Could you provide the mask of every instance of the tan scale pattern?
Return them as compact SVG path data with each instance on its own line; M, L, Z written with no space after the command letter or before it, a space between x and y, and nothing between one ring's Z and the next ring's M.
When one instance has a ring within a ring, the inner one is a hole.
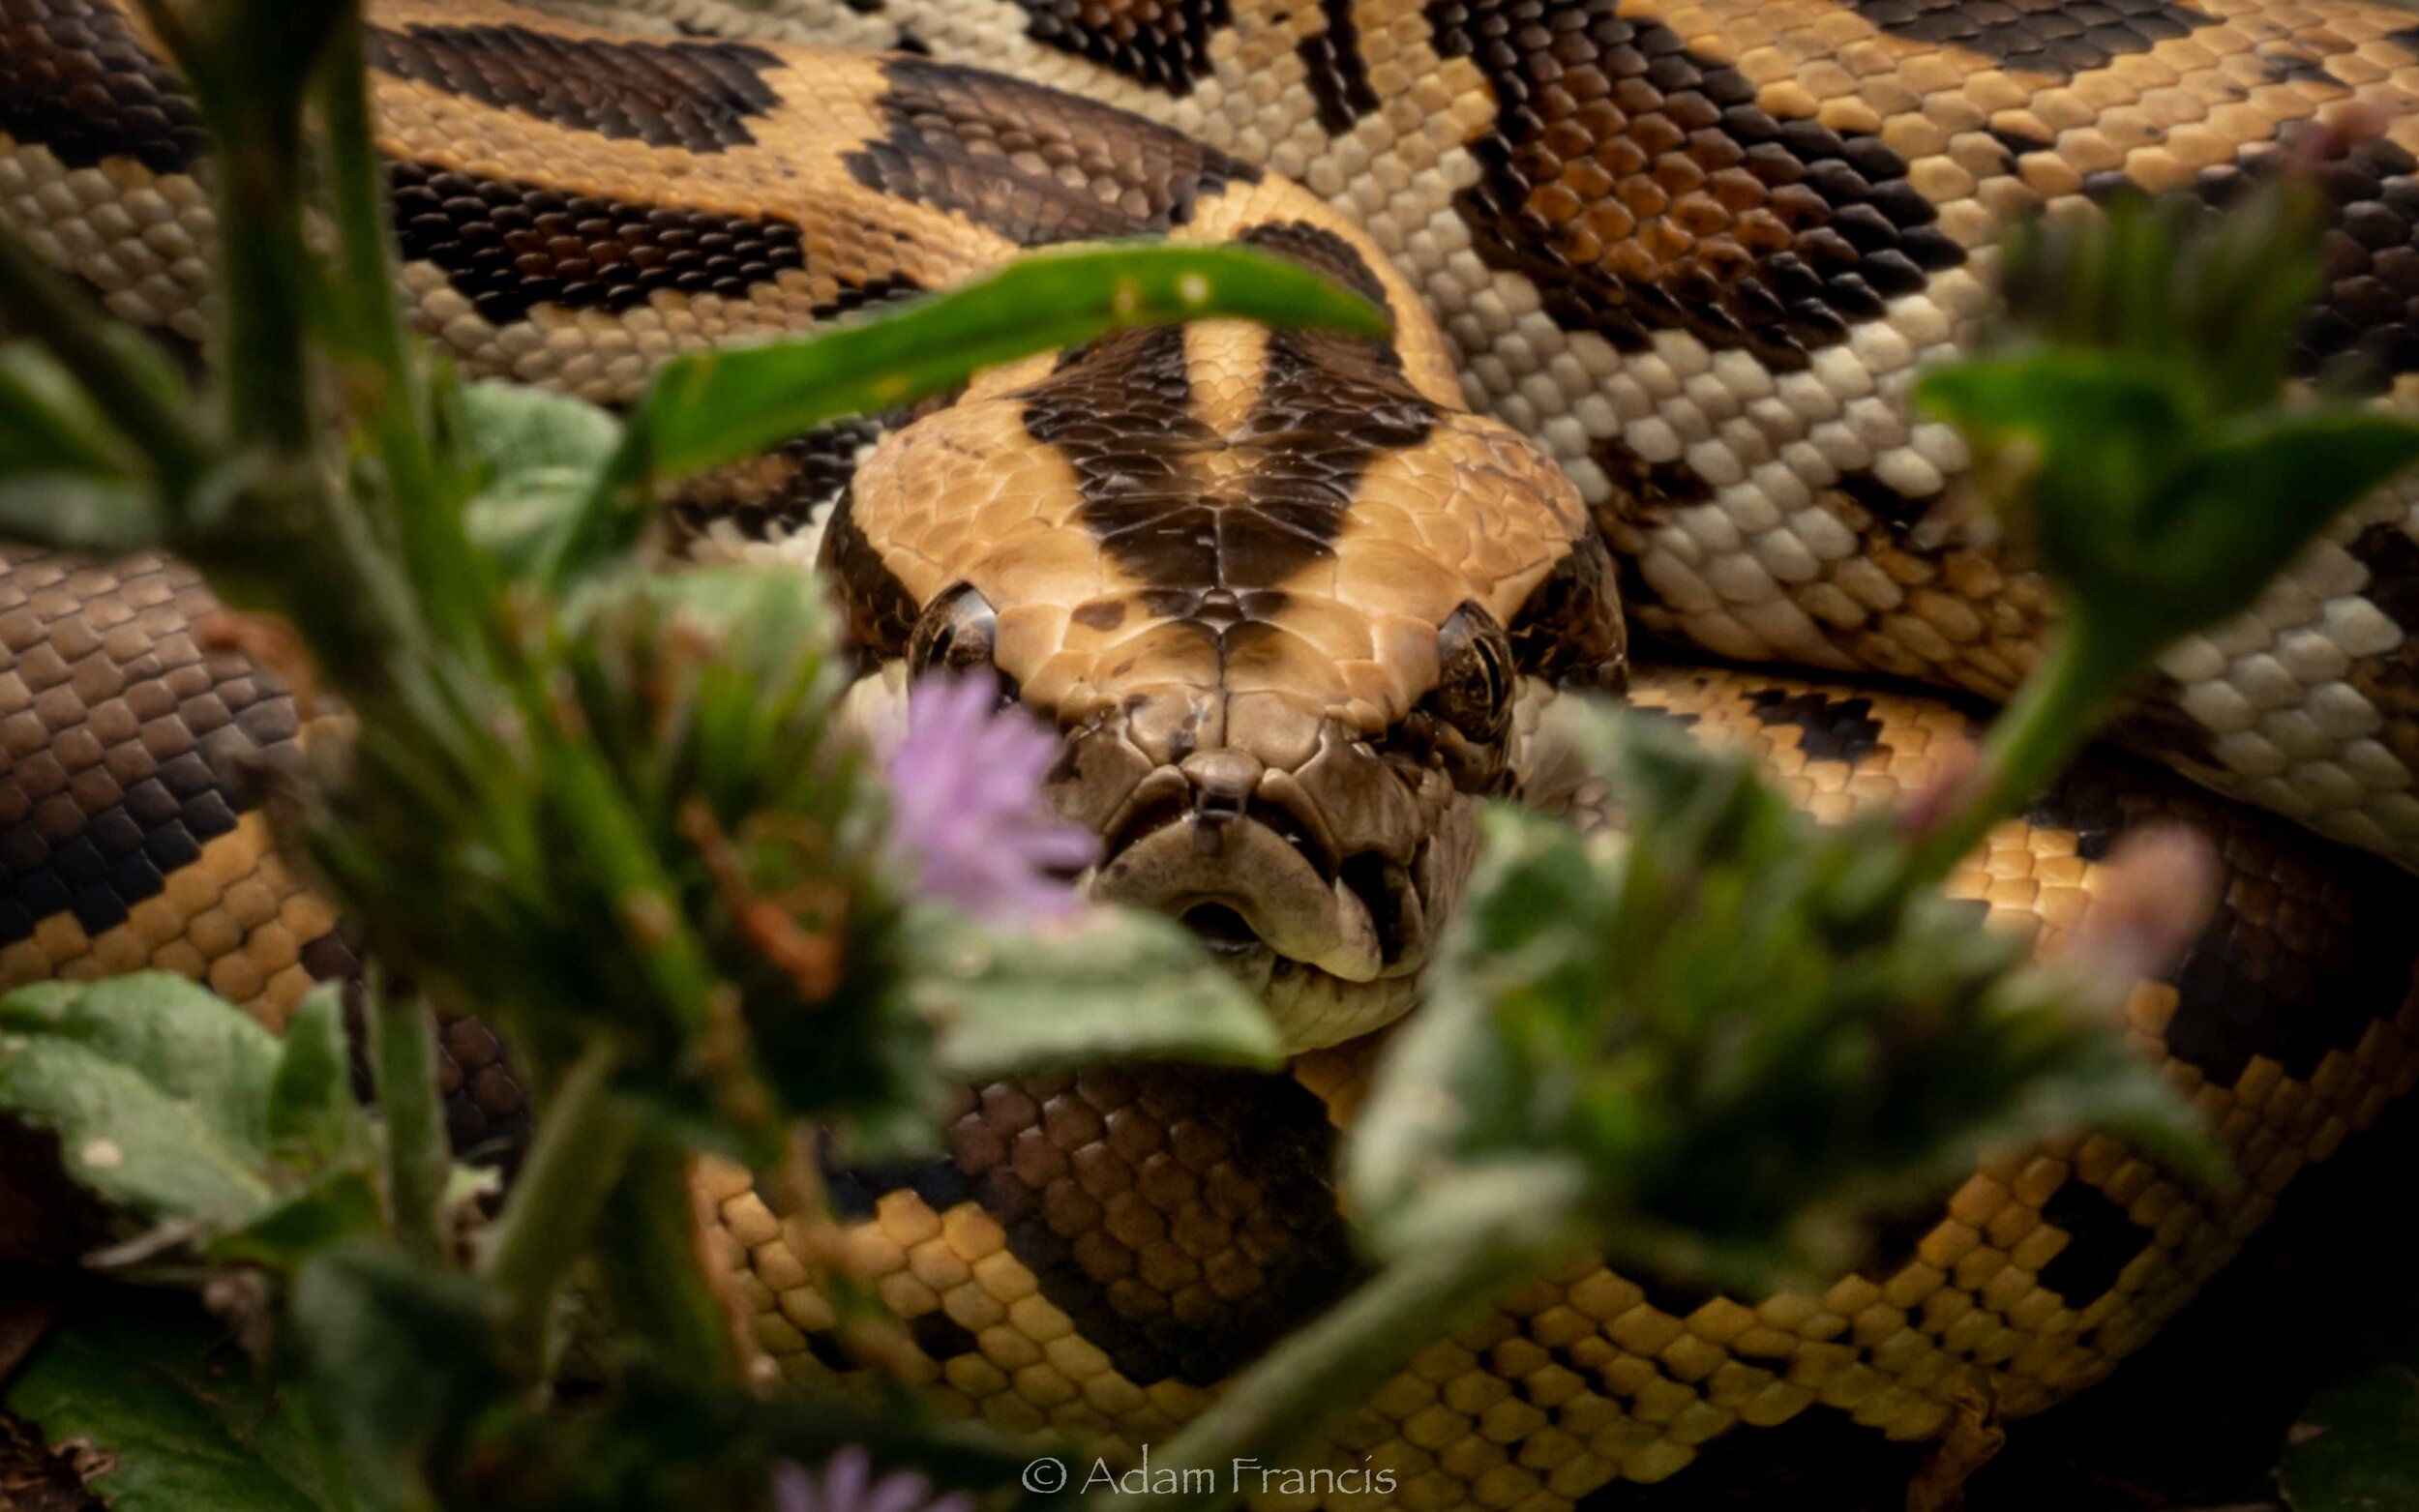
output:
M1039 38L1017 0L896 0L866 15L835 0L538 0L581 16L754 37L892 46L906 34L942 59L998 68L1137 111L1303 184L1367 229L1443 324L1473 402L1541 444L1605 516L1641 621L1725 656L1889 672L2002 697L2031 663L2048 606L2021 560L1972 530L1961 438L1910 413L1916 372L1961 348L1990 309L1988 246L2011 218L2039 206L2080 207L2117 174L2152 189L2183 188L2359 101L2384 118L2393 151L2419 149L2419 65L2404 11L2360 0L2226 0L2125 9L2072 73L2014 43L2064 34L2061 9L2016 8L1991 51L1875 23L1847 0L1658 0L1618 7L1623 21L1662 27L1702 68L1732 71L1773 123L1807 123L1886 146L1963 262L1936 268L1795 368L1677 324L1617 346L1601 274L1686 265L1703 276L1673 282L1687 308L1718 303L1739 264L1837 210L1741 170L1737 141L1707 140L1698 96L1679 102L1600 44L1568 33L1552 62L1568 118L1527 151L1540 175L1529 223L1497 238L1532 250L1555 226L1570 267L1552 274L1485 254L1495 221L1470 205L1503 138L1497 83L1440 36L1438 16L1455 11L1515 31L1520 0L1434 8L1419 0L1359 0L1348 12L1378 106L1340 133L1326 129L1300 44L1327 28L1322 7L1244 0L1209 48L1213 67L1180 92L1146 83ZM2419 541L2419 492L2397 486L2343 522L2241 620L2177 648L2137 746L2223 788L2409 865L2419 854L2419 737L2406 714L2410 628L2384 609L2399 578L2346 548L2367 529ZM2349 227L2329 252L2350 308L2396 318L2397 300L2362 262L2409 239L2407 158L2382 192L2341 181ZM2154 9L2188 23L2125 32L2125 17ZM1560 14L1612 15L1582 0Z

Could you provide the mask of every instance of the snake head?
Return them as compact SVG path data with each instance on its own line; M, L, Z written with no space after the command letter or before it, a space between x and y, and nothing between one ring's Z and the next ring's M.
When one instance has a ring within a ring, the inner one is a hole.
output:
M1048 792L1059 813L1102 836L1094 895L1177 915L1261 992L1295 1048L1333 1043L1375 1028L1406 1010L1472 863L1478 801L1522 786L1524 697L1565 678L1617 678L1625 649L1610 559L1573 488L1541 453L1503 425L1461 411L1448 367L1428 383L1389 344L1359 339L1208 321L1187 328L1133 331L984 375L955 403L882 438L835 512L821 552L870 670L861 695L869 707L893 702L911 678L936 668L982 670L1063 734Z

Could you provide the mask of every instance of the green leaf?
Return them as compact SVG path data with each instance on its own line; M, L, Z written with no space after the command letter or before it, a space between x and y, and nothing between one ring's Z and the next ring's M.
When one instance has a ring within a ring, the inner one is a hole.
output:
M1480 856L1454 926L1464 944L1439 963L1420 1009L1396 1034L1344 1147L1343 1185L1378 1255L1413 1254L1454 1227L1470 1201L1465 1182L1483 1188L1500 1183L1577 1194L1589 1183L1579 1152L1557 1148L1558 1110L1496 1015L1497 1003L1481 983L1469 980L1555 950L1551 935L1586 932L1587 899L1598 887L1580 837L1566 824L1506 805L1494 805L1483 814ZM1554 999L1565 1006L1587 994L1572 993Z
M273 1192L263 1173L268 1152L267 1108L280 1055L278 1039L232 1005L181 977L145 972L91 984L44 984L0 998L0 1110L58 1136L68 1174L110 1202L150 1220L197 1219L216 1224L240 1224L267 1204Z
M2314 412L2277 411L2249 418L2215 435L2165 491L2160 509L2173 523L2164 534L2176 548L2168 562L2178 592L2197 592L2211 620L2249 607L2283 564L2292 561L2339 514L2419 460L2419 425L2406 418L2367 409L2341 408Z
M64 548L96 553L122 553L160 547L167 541L168 527L156 493L146 486L87 475L37 471L0 475L0 535Z
M342 986L328 982L308 994L289 1019L283 1039L283 1052L271 1085L266 1115L268 1138L283 1155L308 1168L362 1151L367 1125L352 1089L350 1052L344 1026Z
M142 458L64 367L45 351L28 342L0 343L0 476L21 472L62 473L132 481L143 477Z
M2385 1365L2348 1379L2320 1392L2304 1409L2279 1466L2278 1476L2285 1500L2297 1512L2403 1512L2419 1504L2419 1373L2404 1365Z
M1911 850L1884 815L1825 830L1798 812L1738 752L1701 749L1683 731L1585 698L1561 699L1537 736L1583 758L1620 809L1622 836L1583 836L1556 819L1502 804L1484 812L1478 859L1441 944L1420 1011L1392 1038L1344 1148L1344 1191L1380 1255L1427 1253L1464 1223L1464 1185L1562 1192L1614 1261L1691 1283L1754 1290L1837 1272L1875 1213L1969 1166L1980 1148L2084 1127L2135 1135L2195 1170L2193 1114L2084 1003L2083 983L2021 964L2021 945L1928 889L1898 881Z
M809 341L685 354L665 365L640 406L636 430L645 438L657 475L670 478L748 457L822 422L846 415L892 409L962 382L985 367L1076 343L1115 329L1211 317L1239 317L1281 326L1316 326L1377 338L1389 329L1379 307L1298 263L1239 247L1193 248L1124 246L1031 255L943 295L873 314Z
M425 1483L425 1460L438 1443L513 1389L491 1354L498 1309L493 1290L465 1275L420 1265L383 1245L356 1242L322 1251L304 1264L293 1283L288 1316L295 1345L308 1372L313 1395L340 1441L352 1492L371 1512L433 1506Z
M2009 326L2063 346L2122 354L2159 370L2198 413L2215 415L2271 402L2285 378L2291 343L2318 282L2317 238L2332 215L2308 174L2275 174L2214 219L2190 196L2149 196L2136 190L2118 193L2096 215L2045 215L2018 223L2004 240L2000 275Z
M214 1261L257 1263L284 1271L294 1269L321 1251L343 1240L382 1233L384 1216L375 1180L365 1167L343 1167L277 1202L242 1228L211 1242L205 1252Z
M0 344L0 534L73 549L117 553L162 545L169 525L142 455L50 354L26 342Z
M2129 355L2072 348L2038 348L2021 354L1962 364L1927 374L1916 389L1920 405L1958 424L1981 445L1986 463L2017 442L2030 454L2009 459L2026 469L2013 499L2015 519L2053 571L2106 578L2105 557L2130 565L2157 545L2142 539L2144 503L2172 471L2193 441L2192 420L2179 396L2161 373Z
M584 401L520 385L485 381L462 386L456 402L466 449L484 470L464 521L471 538L515 577L549 574L582 565L561 562L583 513L602 489L622 438L622 427L610 413Z
M2197 414L2188 385L2138 355L2065 346L1962 365L1930 374L1919 385L1919 400L1967 430L1989 465L2009 461L2003 504L2092 640L2082 653L2089 661L2128 672L2177 637L2238 614L2339 514L2419 459L2419 424L2367 408L2276 408L2219 420Z
M1256 999L1210 958L1180 926L1163 916L1123 909L1090 909L1064 926L1042 925L1026 934L994 933L934 907L907 926L909 936L922 941L909 1000L936 1025L936 1053L946 1076L971 1081L1136 1057L1273 1067L1282 1059L1281 1038Z
M304 1488L312 1483L307 1457L252 1377L250 1363L210 1321L195 1315L124 1309L80 1319L55 1330L8 1388L6 1407L36 1424L52 1444L80 1438L106 1458L90 1489L112 1512L314 1512L322 1505Z

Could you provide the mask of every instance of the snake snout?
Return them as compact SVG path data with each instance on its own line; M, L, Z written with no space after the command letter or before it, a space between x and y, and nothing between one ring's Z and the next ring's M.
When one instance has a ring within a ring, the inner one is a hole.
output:
M1110 842L1094 889L1102 898L1170 913L1191 926L1212 952L1248 968L1295 962L1355 984L1416 971L1425 955L1425 911L1412 870L1375 850L1345 850L1295 774L1270 771L1250 753L1224 747L1191 754L1145 779Z

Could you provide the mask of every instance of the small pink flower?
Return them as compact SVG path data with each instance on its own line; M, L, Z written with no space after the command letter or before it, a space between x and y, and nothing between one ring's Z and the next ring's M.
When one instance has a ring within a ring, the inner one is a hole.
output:
M929 1481L920 1473L900 1470L873 1480L871 1458L863 1448L851 1445L834 1453L818 1477L794 1461L782 1461L773 1468L774 1512L972 1512L972 1500L963 1493L934 1497Z
M1056 736L1021 707L1000 708L996 685L988 675L958 676L937 672L921 677L909 691L909 732L889 756L890 836L894 848L915 866L922 890L994 920L1066 913L1077 904L1069 879L1097 858L1097 837L1057 818L1042 792L1041 781L1060 750Z

